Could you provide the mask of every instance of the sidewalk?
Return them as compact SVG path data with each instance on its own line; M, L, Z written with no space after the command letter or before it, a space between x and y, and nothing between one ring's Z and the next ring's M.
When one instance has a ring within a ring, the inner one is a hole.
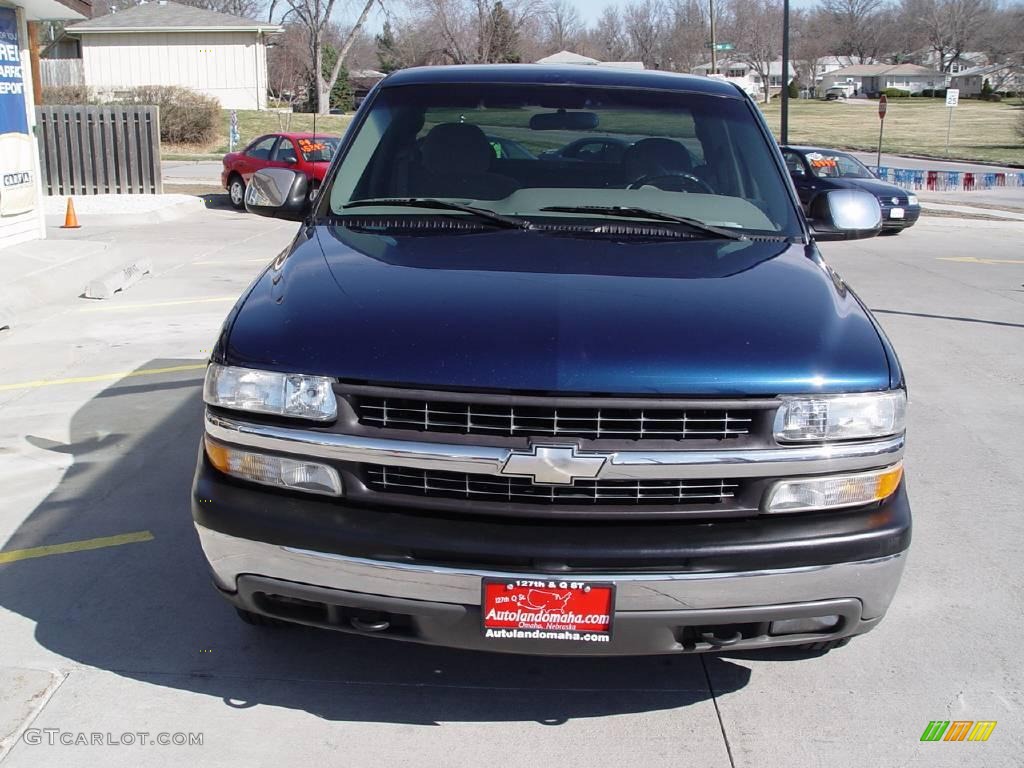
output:
M1011 221L1024 221L1024 211L1012 211L996 207L941 203L923 200L920 205L924 211L933 211L952 214L956 213L974 216L981 216Z
M0 250L4 277L0 284L0 327L13 328L30 321L33 315L51 305L78 300L89 282L128 265L145 261L153 267L146 279L181 266L212 252L233 251L254 237L286 225L291 231L293 224L225 210L208 209L200 198L186 195L139 196L108 196L117 200L83 197L74 199L81 224L81 229L62 229L63 209L59 215L53 212L63 204L63 198L47 199L47 239L23 243ZM274 254L263 248L253 248L260 255L267 253L268 261Z

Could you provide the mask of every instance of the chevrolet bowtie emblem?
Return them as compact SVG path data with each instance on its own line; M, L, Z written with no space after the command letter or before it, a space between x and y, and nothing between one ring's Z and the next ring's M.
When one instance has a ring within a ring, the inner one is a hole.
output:
M534 445L531 451L512 451L501 468L501 474L505 475L529 477L536 483L569 485L576 479L595 479L607 460L607 456L578 454L575 447Z

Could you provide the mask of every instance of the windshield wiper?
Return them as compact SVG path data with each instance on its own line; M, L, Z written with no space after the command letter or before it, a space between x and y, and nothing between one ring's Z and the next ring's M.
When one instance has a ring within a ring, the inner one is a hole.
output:
M412 198L374 198L357 200L344 204L341 208L346 209L359 207L380 206L415 207L427 209L451 211L459 211L477 216L497 226L526 230L535 226L525 219L503 215L491 210L449 201L433 198Z
M712 235L718 238L734 240L748 240L747 236L733 232L729 230L708 224L694 218L678 216L660 211L638 207L616 206L551 206L542 208L541 211L552 212L591 214L595 214L619 217L645 218L684 225L696 231L706 235Z

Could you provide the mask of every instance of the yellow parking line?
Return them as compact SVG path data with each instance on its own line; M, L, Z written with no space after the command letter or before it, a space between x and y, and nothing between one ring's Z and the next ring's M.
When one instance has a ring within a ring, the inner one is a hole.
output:
M1004 259L991 259L968 256L969 257L938 257L938 260L967 263L992 264L1024 264L1024 260Z
M132 304L113 304L83 308L79 311L87 312L112 311L135 309L146 309L156 307L203 303L233 301L237 300L238 296L222 296L218 297L209 297L194 299L167 301Z
M121 379L122 378L205 369L208 363L182 365L162 368L144 369L133 371L127 371L89 376L49 380L39 380L9 384L0 384L0 391L34 388L49 386Z
M153 540L153 535L149 530L60 544L0 552L0 564L52 555L91 550Z

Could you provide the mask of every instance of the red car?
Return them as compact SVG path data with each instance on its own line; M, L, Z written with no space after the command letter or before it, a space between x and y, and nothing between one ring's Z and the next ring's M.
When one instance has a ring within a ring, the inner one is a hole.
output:
M245 188L250 178L256 171L270 167L288 168L305 174L311 181L310 190L316 189L322 181L341 140L337 137L308 133L274 133L259 137L243 150L225 155L223 159L222 184L228 191L232 205L238 209L244 209Z

